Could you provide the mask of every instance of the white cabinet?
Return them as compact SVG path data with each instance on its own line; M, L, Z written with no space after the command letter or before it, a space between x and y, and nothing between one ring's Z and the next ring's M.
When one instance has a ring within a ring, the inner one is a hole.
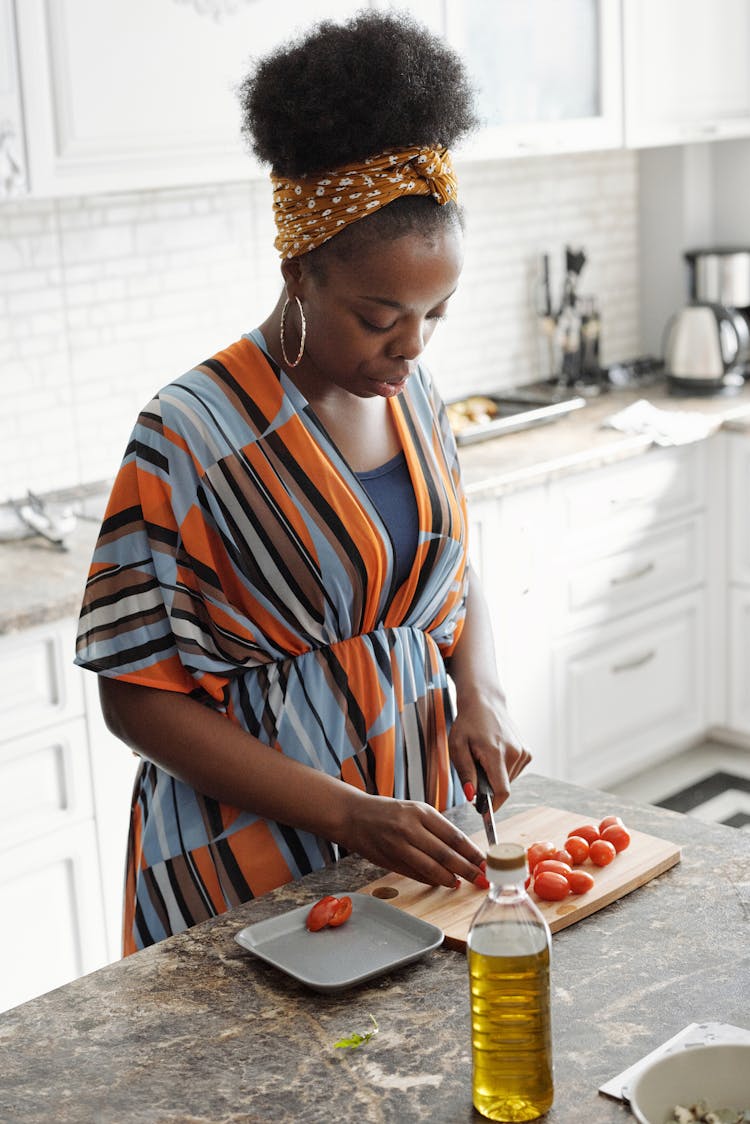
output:
M619 0L512 0L446 0L446 36L462 54L477 90L482 132L461 150L461 157L480 159L580 151L618 147L622 144L622 85Z
M551 532L557 546L551 618L555 723L566 780L602 786L679 748L706 730L707 696L705 671L707 555L706 519L708 442L670 449L654 450L634 460L553 483L550 493Z
M728 516L727 521L729 594L727 603L728 659L728 723L731 730L746 737L750 734L750 435L730 432L727 436L728 454Z
M0 899L6 924L0 930L0 961L14 970L0 973L0 1010L16 1005L118 958L121 953L121 908L130 795L136 759L104 729L93 697L86 708L85 674L73 665L75 624L68 620L0 638L0 805Z
M559 776L561 768L551 730L549 645L547 631L547 590L544 572L545 558L546 490L539 486L514 492L502 498L472 505L470 534L472 561L480 574L493 625L499 678L506 694L510 714L533 757L531 769L546 775Z
M15 0L30 190L33 195L64 195L245 179L260 171L245 149L240 132L240 110L235 91L250 66L251 58L290 38L297 29L323 17L344 18L359 6L350 0L326 0L311 14L306 0L290 0L282 6L272 0L235 0L214 5L188 0ZM9 0L0 0L0 16L9 7Z
M26 187L25 158L23 132L23 120L16 52L16 35L13 0L0 0L0 200L25 193Z
M747 62L750 49L750 5L741 0L655 0L625 0L623 7L623 42L625 98L625 140L630 147L646 147L712 140L750 135L750 69Z

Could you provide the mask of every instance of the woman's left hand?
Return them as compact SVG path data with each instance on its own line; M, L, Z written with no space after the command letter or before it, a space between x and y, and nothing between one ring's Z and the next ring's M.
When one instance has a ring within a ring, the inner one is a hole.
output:
M477 781L475 761L479 761L484 769L494 793L493 807L496 811L509 796L511 783L531 761L531 754L525 749L508 713L505 701L500 691L488 693L480 689L467 693L462 693L458 698L457 714L449 736L449 752L467 797L472 800Z

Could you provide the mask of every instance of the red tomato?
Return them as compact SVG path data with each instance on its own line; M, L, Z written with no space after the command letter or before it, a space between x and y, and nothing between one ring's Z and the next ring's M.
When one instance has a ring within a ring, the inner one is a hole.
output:
M567 877L571 892L575 894L582 894L593 888L594 884L594 879L588 871L580 870L572 870Z
M321 899L313 906L308 914L306 921L306 926L309 931L318 931L326 927L330 922L335 912L338 905L338 899L330 894Z
M604 830L608 827L614 825L622 825L624 821L618 816L612 815L604 818L599 825L599 834L603 835Z
M578 865L584 862L588 858L589 852L589 842L582 837L573 835L568 837L564 845L564 850L570 855L570 861L572 865Z
M575 836L582 838L590 844L599 838L599 832L595 826L590 824L584 824L568 833L568 838Z
M555 859L543 859L536 865L534 873L534 878L545 871L550 872L559 873L566 877L571 872L571 866L569 862L565 862Z
M624 850L629 846L631 839L630 834L622 823L608 825L602 833L602 839L610 842L618 853Z
M556 844L549 840L545 840L532 843L527 850L527 862L529 871L533 872L535 865L542 859L550 856L553 852L557 850Z
M534 891L541 899L552 901L558 901L567 896L570 891L568 880L564 875L553 871L544 871L534 877Z
M563 848L559 848L549 855L545 856L545 859L555 860L570 865L571 856L568 851Z
M353 904L352 899L348 896L344 896L337 900L334 912L328 923L330 927L338 927L348 920L352 913Z
M610 842L600 838L592 843L590 849L589 856L592 862L599 867L603 867L609 864L616 856L616 851L614 845Z

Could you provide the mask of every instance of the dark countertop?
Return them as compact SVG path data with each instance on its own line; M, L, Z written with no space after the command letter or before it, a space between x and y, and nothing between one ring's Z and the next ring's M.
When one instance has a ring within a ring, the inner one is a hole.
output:
M0 1016L0 1120L25 1124L126 1124L290 1122L479 1122L472 1108L468 981L464 954L441 948L414 964L338 996L313 993L239 948L233 937L243 926L315 900L324 893L357 889L381 873L365 861L351 856L333 869L315 874ZM597 817L618 808L632 826L682 845L682 861L674 868L605 909L554 935L552 967L556 1100L545 1119L554 1124L611 1124L631 1119L625 1106L596 1092L602 1084L692 1022L715 1020L750 1027L750 848L743 832L532 775L519 779L501 817L542 803ZM379 1035L357 1051L335 1050L333 1043L342 1036L367 1029L371 1013L380 1025ZM476 813L468 805L452 814L470 832L479 828Z
M642 397L661 409L705 414L713 433L723 426L741 430L750 426L750 381L738 393L730 396L675 398L658 386L631 390L613 390L587 402L587 406L554 423L500 437L479 444L463 446L460 451L464 484L470 500L489 499L564 475L604 466L641 455L653 446L650 437L629 435L602 426L602 420ZM69 541L70 551L62 552L39 537L0 544L0 635L78 614L86 575L98 530L98 522L80 520Z

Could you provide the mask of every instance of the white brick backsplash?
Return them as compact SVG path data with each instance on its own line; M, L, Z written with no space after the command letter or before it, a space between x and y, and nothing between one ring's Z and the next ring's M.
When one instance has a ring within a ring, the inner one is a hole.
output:
M162 385L239 337L266 317L282 288L268 182L255 182L50 200L18 200L0 205L0 358L6 415L0 420L0 499L110 478L116 470L137 413ZM588 256L580 289L597 296L602 312L603 361L635 356L639 350L638 296L637 155L617 152L457 166L467 221L465 270L446 322L439 326L426 356L446 397L528 381L540 376L540 344L534 312L534 282L540 253L551 253L553 297L559 301L565 244L582 245Z

